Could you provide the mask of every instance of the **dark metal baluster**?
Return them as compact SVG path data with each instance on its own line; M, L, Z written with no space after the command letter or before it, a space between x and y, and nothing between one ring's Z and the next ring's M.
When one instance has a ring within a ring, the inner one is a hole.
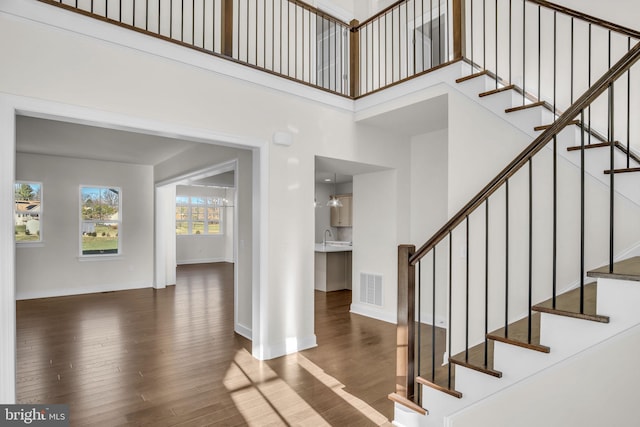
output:
M421 38L420 43L422 55L421 57L422 59L422 64L421 71L424 71L425 67L425 63L424 40L425 33L424 32L424 0L421 0L421 13L420 17L421 23L420 29L421 27ZM431 28L429 32L431 38Z
M266 14L267 16L266 1L267 0L263 0L263 34L262 38L263 44L262 42L263 50L263 65L266 70L267 68L267 52L266 48L267 42L267 33L266 29L267 21ZM304 9L303 11L303 24L304 22ZM304 40L304 27L303 29L303 42ZM303 66L304 68L304 61Z
M509 52L508 51L509 72L509 83L513 83L512 76L512 0L509 0L509 25L508 46Z
M394 12L395 8L390 11L391 17L391 82L393 83L395 80L394 75L395 67L394 46L395 42L394 25ZM385 19L385 24L388 22ZM386 25L385 25L385 29L386 29ZM385 39L386 41L386 36Z
M432 295L432 326L431 330L432 334L431 341L431 364L432 382L435 383L435 370L436 348L436 248L434 245L433 252L433 262Z
M626 163L626 167L630 169L630 155L631 151L630 142L630 111L631 107L630 103L631 93L631 68L629 68L627 72L627 117L626 122L627 120L627 144ZM631 48L631 39L632 38L628 37L628 52Z
M526 0L523 0L523 23L522 54L522 102L525 106L526 88Z
M482 17L483 23L482 21L483 29L483 42L482 46L483 52L483 69L487 69L486 56L486 29L487 25L486 16L486 0L483 0L482 3L483 9L482 13Z
M146 0L145 3L145 10L146 14L145 19L145 30L149 31L148 30L149 22L149 5L148 0Z
M558 154L557 149L557 136L554 134L553 141L553 219L552 242L552 306L555 310L556 306L557 284L557 192L557 158Z
M573 104L574 100L574 19L575 18L571 17L571 25L570 29L571 33L570 40L570 78L571 82L570 87L570 103ZM584 125L584 121L580 124Z
M557 14L554 10L553 15L553 116L554 114L553 121L555 122L557 115L556 101L557 79Z
M505 338L508 337L508 332L509 304L509 182L508 178L505 182L505 324L504 328L505 332Z
M532 278L533 262L533 196L533 187L532 183L533 179L533 175L532 158L530 157L528 161L528 166L529 203L528 207L529 213L529 223L528 227L529 233L528 274L528 343L532 343L532 317L533 295L533 282Z
M202 47L205 48L205 31L206 23L205 19L206 15L206 4L204 0L202 2Z
M580 283L580 313L584 313L584 284L585 262L585 134L584 136L585 131L584 127L581 127L581 154L580 159L581 181L580 200L581 198L580 207ZM580 116L582 122L584 119L584 110L582 110Z
M449 357L452 357L452 245L452 234L450 230L449 235L449 282L448 301L449 305L448 324L448 349ZM451 389L452 385L452 364L448 362L448 388Z
M254 57L255 57L254 61L255 65L258 65L258 50L259 40L258 33L259 23L258 25L259 11L258 3L256 0L255 5L255 25L254 52Z
M466 229L466 250L465 259L466 263L465 272L465 281L466 285L465 298L465 356L465 361L468 361L469 339L469 218L467 214L465 221Z
M180 41L184 42L184 21L185 17L184 10L184 0L181 0L181 36Z
M614 187L615 166L614 161L615 136L614 129L614 84L610 83L608 91L608 104L609 102L608 115L609 140L610 148L610 212L609 261L609 272L613 273L614 253L614 198L615 194Z
M442 48L441 50L443 38L442 35L443 30L441 22L441 1L438 1L438 62L437 66L438 65L442 64L443 60L442 59Z
M381 46L381 37L380 26L381 18L377 18L378 30L378 86L376 87L380 88L381 86L381 65L382 61L381 56L382 51Z
M282 0L279 0L279 59L279 72L282 73L283 45L283 21L282 8L283 10L282 4ZM323 55L321 60L324 61L324 37L322 40L322 51ZM323 36L324 32L324 20L322 20L321 33ZM322 61L320 65L323 65ZM323 81L324 84L324 78Z
M498 87L499 76L498 63L498 0L495 0L495 20L494 24L495 28L495 80L495 89L499 88Z
M421 311L421 300L422 278L421 270L422 260L420 260L417 265L417 312L416 343L415 350L416 354L414 358L416 362L416 371L417 375L421 375ZM417 387L418 391L418 402L420 397L419 394L422 387Z
M588 29L589 29L588 34L588 86L591 87L592 60L592 26L593 25L589 24ZM588 144L591 145L591 138L592 134L591 129L591 104L589 104L588 109Z
M474 59L474 15L473 0L471 0L470 3L470 31L471 59L471 72L472 74L474 70L473 68L475 64Z
M429 66L431 69L434 65L433 62L434 53L433 55L434 50L433 43L434 43L433 30L433 0L430 0L430 5L429 12L430 16L429 25L430 50Z
M484 318L484 366L487 367L488 365L488 341L486 337L489 333L488 328L488 307L489 285L488 281L489 261L489 199L487 198L485 202L485 285Z
M158 3L158 23L157 21L158 34L161 34L161 7L162 1L159 0Z
M272 19L271 25L272 23L271 32L271 51L272 55L271 68L272 71L275 71L275 0L272 0L272 8L271 10L272 14L271 15Z
M413 34L413 74L416 74L416 62L417 48L416 50L417 44L417 40L416 33L417 35L416 26L417 22L416 17L416 6L417 0L413 0L413 19L414 23Z
M250 5L248 0L247 0L246 5L246 62L250 64L250 43L249 39L250 35Z
M537 100L539 101L542 99L541 94L541 62L542 58L541 51L541 8L542 7L538 6L538 77L538 81L537 85L538 93Z

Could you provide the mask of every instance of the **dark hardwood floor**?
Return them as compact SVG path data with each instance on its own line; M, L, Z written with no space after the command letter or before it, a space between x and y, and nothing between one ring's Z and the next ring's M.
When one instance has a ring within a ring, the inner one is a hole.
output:
M179 267L177 286L161 290L146 289L23 301L17 301L17 398L19 403L70 403L72 425L111 426L120 425L185 426L224 425L309 425L387 425L393 414L393 405L385 396L395 388L395 326L349 313L351 291L316 292L316 331L319 347L265 362L255 360L250 353L250 342L233 332L233 266L222 263Z

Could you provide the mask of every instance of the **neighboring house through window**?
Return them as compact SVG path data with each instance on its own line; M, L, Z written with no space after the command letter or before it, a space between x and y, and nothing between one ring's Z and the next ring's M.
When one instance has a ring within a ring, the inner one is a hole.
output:
M80 190L81 218L81 252L82 256L105 255L114 255L120 253L120 234L122 220L121 213L121 189L114 187L81 186Z
M214 197L186 196L178 195L176 198L176 235L218 235L223 234L222 221L222 207L225 200L221 197Z
M42 242L41 220L42 216L42 184L34 182L16 182L14 188L15 215L14 230L15 240L18 243L35 242Z

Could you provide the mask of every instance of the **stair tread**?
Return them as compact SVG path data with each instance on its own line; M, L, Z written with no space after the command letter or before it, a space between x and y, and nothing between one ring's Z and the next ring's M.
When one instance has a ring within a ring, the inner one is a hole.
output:
M534 102L530 104L527 104L519 106L512 107L505 109L505 112L508 113L525 110L525 109L536 108L534 107L544 106L544 101L537 101L539 102Z
M487 70L482 70L482 71L456 79L456 83L461 83L471 79L485 75L489 74L488 73Z
M449 359L450 363L458 365L484 373L498 378L502 378L502 372L495 370L493 364L493 341L489 340L487 342L487 359L485 364L484 350L485 342L481 343L469 349L468 352L461 352Z
M546 125L542 125L534 127L534 131L542 131L547 129L551 127L553 125L551 124L544 124ZM578 120L574 120L570 122L569 121L568 125L577 125L581 122Z
M610 147L611 144L607 141L597 143L585 144L584 148L587 149L601 148L605 148ZM628 151L626 147L618 141L615 141L615 147L620 150L623 154L627 155ZM615 169L617 173L622 172L637 172L640 168L633 167L635 168ZM636 163L640 164L640 158L635 154L632 151L629 155L630 159ZM571 146L566 149L569 151L578 151L582 149L581 144L576 146ZM605 173L609 173L607 170ZM627 169L632 169L628 171Z
M640 167L635 167L631 168L623 168L615 169L614 168L613 173L623 173L640 172ZM605 170L604 173L607 174L611 174L612 171L610 170Z
M485 97L490 95L499 93L511 90L515 88L515 86L513 85L510 85L499 88L480 93L478 97Z
M455 390L453 379L453 375L452 378L451 387L449 387L447 378L442 378L437 376L435 380L425 378L421 376L417 376L416 381L420 384L422 384L432 388L458 398L462 398L463 394L459 391Z
M587 273L588 277L603 278L611 278L623 280L640 281L640 256L637 256L621 261L613 263L613 269L611 272L608 265L592 270Z
M549 347L540 344L540 313L534 312L531 317L531 340L529 340L528 333L528 318L526 317L508 325L508 334L505 334L505 328L503 327L487 334L487 338L493 340L502 342L530 349L547 353L550 351Z
M609 317L597 314L597 283L590 283L584 285L584 303L582 311L580 309L580 288L573 289L556 297L555 306L552 299L547 299L531 308L536 311L577 318L585 320L590 320L604 323L608 323Z

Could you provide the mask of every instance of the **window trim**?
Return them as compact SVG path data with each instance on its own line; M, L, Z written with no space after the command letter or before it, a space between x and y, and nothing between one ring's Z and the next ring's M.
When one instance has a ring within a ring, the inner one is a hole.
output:
M43 201L44 197L43 188L44 188L43 183L38 181L20 180L15 180L14 183L14 243L21 246L28 246L30 245L35 246L44 244L43 235L43 223L42 219L43 215ZM15 231L16 223L15 221L17 213L16 205L15 192L16 187L18 184L39 185L40 187L40 209L38 213L39 228L38 233L38 240L21 241L15 240Z
M79 219L78 237L79 241L79 258L83 260L94 259L112 259L122 256L122 237L121 233L122 229L122 189L120 186L100 185L89 185L83 184L79 186L78 201L79 205L78 209ZM85 220L82 215L83 201L82 199L83 189L116 189L118 192L118 220ZM117 223L118 227L118 233L117 240L118 244L116 252L94 253L87 254L83 253L83 225L86 223Z

